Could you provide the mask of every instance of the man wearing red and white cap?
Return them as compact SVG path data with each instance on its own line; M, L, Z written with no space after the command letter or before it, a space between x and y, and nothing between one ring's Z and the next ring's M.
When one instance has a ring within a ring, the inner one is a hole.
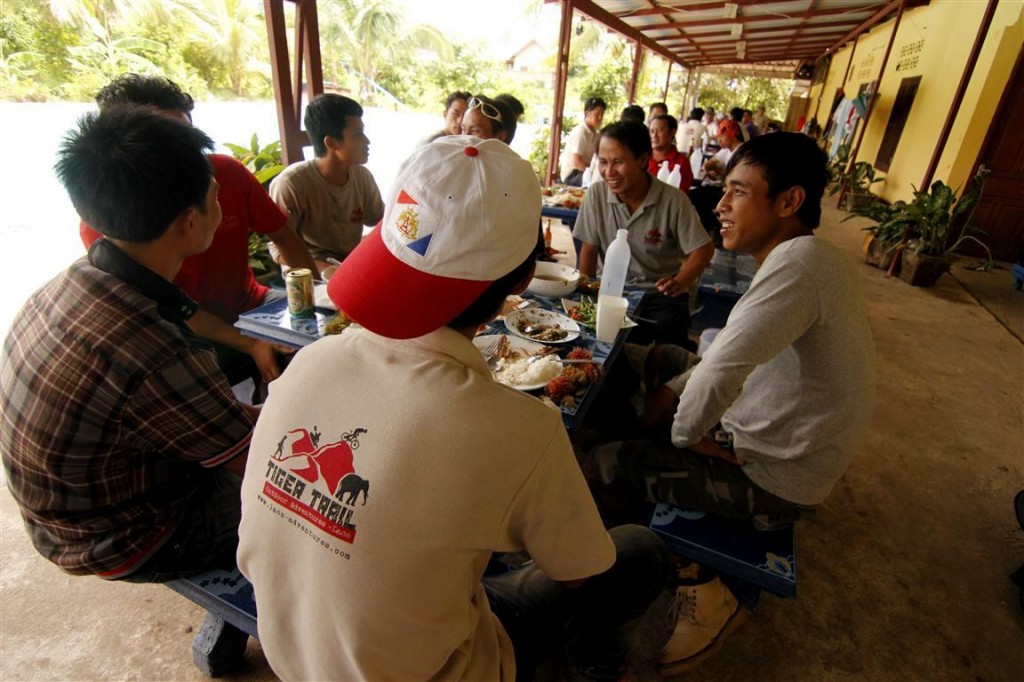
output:
M564 648L577 671L595 679L615 679L639 617L663 588L666 572L665 548L646 528L627 526L606 531L576 462L559 413L530 396L497 383L471 339L479 324L493 319L508 294L522 291L532 276L540 207L539 185L529 165L500 141L453 135L420 148L404 164L388 196L382 223L348 256L331 279L328 291L335 303L361 326L303 349L271 390L255 432L244 484L238 565L254 585L262 646L275 672L284 679L513 679ZM526 567L497 576L483 576L492 553L527 551L534 561Z

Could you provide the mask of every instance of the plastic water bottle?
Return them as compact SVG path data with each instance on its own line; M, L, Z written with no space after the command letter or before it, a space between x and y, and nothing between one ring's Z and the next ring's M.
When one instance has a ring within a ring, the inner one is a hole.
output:
M670 174L668 167L668 161L662 161L660 168L657 175L657 180L667 183L669 178Z
M621 297L629 269L631 258L631 253L628 241L628 230L619 228L615 238L605 254L601 280L601 294L614 297Z
M627 229L618 229L616 238L606 251L597 306L596 335L599 342L613 343L620 332L629 302L621 296L630 264L631 256Z
M667 182L670 186L678 188L680 186L682 178L678 163L673 169L670 174L668 178Z

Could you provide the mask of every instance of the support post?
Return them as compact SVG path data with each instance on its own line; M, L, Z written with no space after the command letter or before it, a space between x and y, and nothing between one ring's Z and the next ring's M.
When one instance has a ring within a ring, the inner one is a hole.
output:
M323 92L323 83L316 0L291 0L296 6L295 37L295 63L292 71L289 57L283 0L263 0L271 58L272 76L279 126L283 162L288 165L304 159L303 147L309 143L308 136L300 128L300 118L304 89L312 99Z
M635 49L634 58L630 77L627 89L627 104L635 104L635 98L642 56L642 44L638 41L634 42Z
M561 146L562 119L563 115L567 76L573 12L573 0L563 0L555 78L555 91L550 132L548 166L544 184L552 184L558 175L558 169Z

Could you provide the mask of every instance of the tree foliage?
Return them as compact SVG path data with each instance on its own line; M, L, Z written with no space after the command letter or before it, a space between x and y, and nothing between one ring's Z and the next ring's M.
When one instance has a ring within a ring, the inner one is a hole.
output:
M127 71L164 74L196 97L266 98L272 95L263 3L253 0L0 0L0 98L20 100L70 99L88 101L110 78ZM524 122L547 124L553 108L551 75L530 76L508 70L504 61L489 57L484 37L473 43L450 41L435 27L410 24L397 0L320 0L318 7L324 81L333 89L347 93L368 106L398 106L439 113L446 95L455 89L490 95L509 91L525 104ZM600 96L609 104L608 118L612 120L626 103L635 45L594 21L576 15L570 46L564 129L571 130L587 97ZM701 103L721 109L737 105L752 108L764 103L775 118L784 115L789 85L782 81L704 76L699 96ZM636 100L644 106L661 99L667 65L660 58L643 55ZM679 106L686 73L675 69L670 94ZM541 21L542 0L531 0L524 8L529 20ZM553 72L557 56L553 50L542 66ZM286 21L294 22L294 6L285 2Z
M757 77L742 78L718 74L705 74L701 76L698 92L698 104L706 109L709 105L717 111L727 111L735 106L754 111L761 106L766 106L766 113L770 118L778 120L784 119L787 110L792 83L788 80Z

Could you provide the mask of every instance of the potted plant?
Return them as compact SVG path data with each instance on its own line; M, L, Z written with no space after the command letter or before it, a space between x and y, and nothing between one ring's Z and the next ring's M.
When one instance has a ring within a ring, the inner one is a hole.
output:
M988 257L983 269L991 268L993 263L990 250L978 237L988 235L970 224L970 218L980 198L989 170L982 167L975 176L970 190L958 197L957 192L940 180L933 183L927 192L914 187L914 199L894 213L888 222L903 225L903 238L899 247L902 262L900 277L914 286L930 286L949 268L955 258L953 254L960 245L967 241L973 241L984 249ZM966 218L958 235L954 236L954 223L957 217L966 214Z
M845 209L852 211L856 211L866 208L876 201L876 197L870 191L870 187L873 183L884 181L884 176L876 176L876 169L869 163L865 161L860 161L853 164L848 173L844 170L838 183L832 187L829 194L834 194L844 188Z
M863 250L866 263L886 270L890 269L904 235L906 223L899 218L906 206L906 202L898 201L890 205L880 200L876 200L867 206L856 209L843 221L859 216L871 219L875 224L863 229L868 233L864 241Z

